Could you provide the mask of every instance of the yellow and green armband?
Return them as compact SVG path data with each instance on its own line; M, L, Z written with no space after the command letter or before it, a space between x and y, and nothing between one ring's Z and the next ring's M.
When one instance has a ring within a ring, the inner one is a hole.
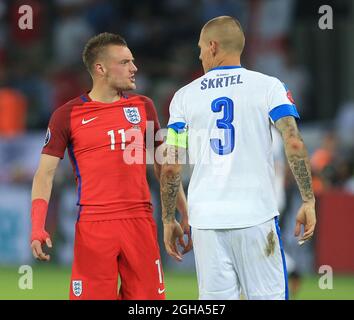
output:
M186 129L181 129L179 128L177 129L171 126L168 127L168 128L166 144L182 148L187 148L188 144L188 133Z

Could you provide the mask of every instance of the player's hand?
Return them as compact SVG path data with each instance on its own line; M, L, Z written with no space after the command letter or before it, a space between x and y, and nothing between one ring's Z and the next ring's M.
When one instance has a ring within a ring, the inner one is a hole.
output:
M187 235L188 239L187 245L184 248L182 252L182 254L184 254L188 252L192 249L193 245L191 235L191 231L190 226L188 221L188 217L183 217L180 224L183 231L184 235Z
M299 245L301 245L312 237L314 233L316 223L315 202L316 201L309 201L303 203L298 212L296 219L295 233L294 233L296 237L299 237L301 233L301 227L303 224L304 228L304 232L303 234L298 241Z
M33 256L37 259L41 261L49 261L50 259L50 255L44 253L42 249L42 244L46 243L46 244L48 248L52 248L52 243L49 234L44 230L35 234L32 234L31 240L31 245Z
M164 229L164 242L167 253L178 261L182 261L182 254L178 249L177 244L177 240L180 245L185 249L186 245L183 238L184 233L180 224L174 219L173 221L169 222L165 222L163 223Z

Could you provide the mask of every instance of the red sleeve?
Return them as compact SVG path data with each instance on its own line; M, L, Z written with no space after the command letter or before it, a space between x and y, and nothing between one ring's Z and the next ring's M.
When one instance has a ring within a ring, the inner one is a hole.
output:
M145 103L146 107L146 111L147 121L153 121L154 123L154 134L155 134L161 129L158 117L153 101L149 98L146 97ZM161 141L155 141L155 147L161 144L163 142Z
M57 109L52 115L50 119L44 144L42 151L42 154L47 154L53 156L59 157L63 159L66 148L70 141L70 109L64 106Z

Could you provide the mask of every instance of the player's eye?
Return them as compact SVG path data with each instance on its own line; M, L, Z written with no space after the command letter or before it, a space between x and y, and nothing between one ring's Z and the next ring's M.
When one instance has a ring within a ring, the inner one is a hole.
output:
M124 60L120 61L121 62L119 63L124 65L129 63L131 61L127 59Z

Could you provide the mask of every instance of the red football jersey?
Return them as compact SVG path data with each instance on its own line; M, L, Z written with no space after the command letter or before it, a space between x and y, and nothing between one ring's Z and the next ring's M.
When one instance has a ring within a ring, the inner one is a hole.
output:
M87 94L83 94L55 110L50 119L46 138L42 153L63 158L66 147L71 161L77 184L79 215L80 221L91 221L151 216L152 208L149 189L146 177L146 145L147 121L151 121L150 126L154 130L153 134L160 129L157 113L151 99L140 95L123 95L119 101L112 103L102 103L91 100Z

